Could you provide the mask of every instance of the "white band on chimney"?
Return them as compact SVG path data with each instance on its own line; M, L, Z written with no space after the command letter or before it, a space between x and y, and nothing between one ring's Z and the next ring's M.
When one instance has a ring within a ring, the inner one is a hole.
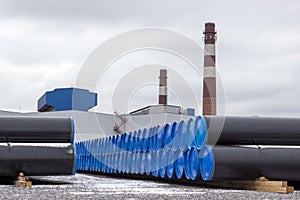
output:
M167 95L167 87L165 86L160 86L159 89L159 95Z
M210 55L208 56L215 55L215 44L205 44L204 55Z
M211 66L205 66L204 69L204 77L211 78L217 77L216 76L216 68Z

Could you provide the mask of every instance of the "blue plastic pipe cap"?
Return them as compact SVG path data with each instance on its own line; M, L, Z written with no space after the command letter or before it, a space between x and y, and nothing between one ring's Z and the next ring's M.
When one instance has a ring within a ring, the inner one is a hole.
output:
M152 158L153 162L151 163L153 163L152 166L152 174L154 177L158 177L159 163L159 151L154 151L156 152L152 152Z
M120 173L123 171L121 169L122 165L122 159L124 151L123 153L122 151L118 153L118 163L117 172Z
M187 145L187 126L185 121L183 120L182 120L179 125L179 131L178 129L179 135L179 149L183 151L186 149Z
M214 157L213 152L210 146L206 145L204 145L201 149L199 155L199 160L200 160L199 164L200 172L202 179L206 181L206 180L210 180L213 178L214 166Z
M154 151L154 140L155 134L154 134L156 130L156 128L155 127L151 127L149 133L149 151Z
M189 119L187 127L187 144L189 148L190 146L190 148L194 146L195 146L195 133L194 131L195 121L192 117L191 119Z
M119 133L116 137L116 152L119 152L121 147L121 145L122 135L120 134Z
M146 156L144 152L141 153L140 162L140 168L139 172L140 174L144 174L145 172L145 165L147 164L146 161Z
M181 179L183 175L184 169L184 157L182 151L178 150L177 151L175 155L175 172L177 179Z
M149 133L147 128L144 128L142 135L143 141L142 146L142 150L143 152L147 152L149 145Z
M143 143L143 139L142 136L143 132L140 128L138 131L137 138L137 152L141 152L142 150Z
M158 150L162 149L163 145L163 132L164 134L163 127L160 125L158 125L156 131L156 150Z
M172 143L171 143L173 150L177 151L175 150L179 149L179 141L178 126L179 126L177 122L174 122L172 126Z
M133 134L133 140L132 147L132 151L135 152L137 151L137 145L138 139L137 141L138 134L139 133L135 130Z
M116 151L116 149L117 137L118 136L114 135L113 134L111 144L112 148L111 153L115 153Z
M134 173L137 174L139 173L140 169L140 154L141 153L137 152L135 154L135 166Z
M151 175L154 176L155 174L156 165L155 167L156 160L155 157L155 152L151 152Z
M172 128L170 124L166 124L164 128L164 132L163 145L165 149L169 149L171 147L172 137Z
M166 151L164 149L160 149L162 150L159 150L159 175L162 179L163 178L166 176L167 160Z
M135 153L131 153L131 158L130 173L133 174L134 174L135 170L136 162L136 157Z
M146 152L148 153L145 153L146 159L145 169L145 173L148 175L150 175L151 171L151 166L152 162L150 161L152 161L151 157L151 153L150 152Z
M134 141L133 134L131 131L129 134L128 148L128 151L132 152L133 150L133 143Z
M108 152L109 154L112 153L112 136L109 136L108 141Z
M133 165L132 159L133 153L129 152L126 152L125 167L126 165L125 170L125 171L128 175L131 171L131 165Z
M71 126L71 143L74 144L75 138L75 123L73 118L71 117L70 116Z
M194 129L195 135L195 143L198 149L200 149L204 144L206 140L207 131L206 130L206 122L204 117L200 116L198 116L195 121Z
M167 164L168 164L166 173L167 173L168 178L172 179L171 178L173 177L174 173L174 163L175 159L174 161L175 157L174 152L172 149L168 149L170 150L167 153Z
M190 179L194 180L198 177L199 161L198 151L197 148L193 147L190 149L189 158L189 173Z
M122 147L123 151L128 151L128 147L129 143L128 145L129 141L129 134L127 133L122 134L124 135L124 139L123 146Z
M189 169L190 165L189 167L190 162L189 164L190 160L189 159L190 149L188 149L183 153L184 157L184 162L185 160L184 165L184 172L186 179L190 180L188 179L190 179Z

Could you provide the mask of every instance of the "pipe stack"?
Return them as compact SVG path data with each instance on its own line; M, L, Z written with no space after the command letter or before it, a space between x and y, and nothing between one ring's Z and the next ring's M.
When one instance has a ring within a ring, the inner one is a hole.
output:
M75 173L74 167L75 158L73 146L74 140L74 121L70 118L35 117L12 116L7 117L0 117L0 176L17 176L19 172L23 172L27 176L58 175L70 175Z
M206 123L203 117L200 116L194 119L184 120L180 122L176 122L162 126L158 125L154 127L142 129L126 133L80 142L76 144L77 166L78 170L108 173L140 174L147 175L151 175L155 177L168 178L176 177L178 179L185 178L195 180L199 175L199 165L198 152L205 142L206 134Z
M117 174L115 173L151 175L155 177L197 180L201 179L205 181L212 180L251 180L264 176L270 179L299 181L300 173L299 169L300 165L300 119L290 118L235 117L198 116L194 119L184 120L163 126L159 125L154 127L142 129L126 133L80 142L76 144L78 170Z
M296 118L255 117L227 117L205 116L206 120L209 127L207 133L207 141L200 151L200 170L203 180L246 179L250 180L258 178L260 176L264 176L270 179L299 181L300 173L299 169L300 165L300 119ZM223 128L215 128L220 126ZM213 148L211 145L215 145Z

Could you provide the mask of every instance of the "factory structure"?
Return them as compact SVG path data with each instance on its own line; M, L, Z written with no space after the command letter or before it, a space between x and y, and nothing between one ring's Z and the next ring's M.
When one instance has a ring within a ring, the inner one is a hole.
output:
M291 118L243 117L217 116L216 64L216 30L214 22L205 23L204 33L204 54L202 116L195 116L195 108L183 108L179 105L168 105L167 69L160 69L159 73L158 104L147 106L125 114L114 113L110 114L88 111L97 105L98 94L82 88L59 88L47 92L38 99L38 112L28 113L19 113L0 111L0 151L2 151L0 158L6 165L0 164L0 176L12 176L19 172L23 172L29 175L66 175L73 174L77 171L81 172L117 175L136 177L151 177L156 180L167 179L181 183L187 181L215 186L226 186L238 189L246 189L287 193L293 192L293 187L287 185L287 181L300 181L300 119ZM30 161L35 160L34 167Z
M88 111L97 105L97 99L98 95L85 89L75 88L59 88L52 91L48 91L38 99L38 112L26 113L0 112L0 115L40 116L43 117L49 116L54 117L72 117L76 125L75 128L75 141L97 138L131 131L137 129L154 126L154 125L164 123L170 123L175 121L179 121L183 119L188 119L195 116L195 108L187 108L185 109L176 105L167 105L167 70L161 68L159 78L159 88L158 105L150 105L131 112L127 114L122 114L114 113L112 114L93 112ZM149 120L150 117L152 121L146 124Z
M170 123L184 119L188 119L195 116L195 108L183 108L179 105L168 105L167 72L166 68L159 71L159 93L157 105L149 105L143 108L123 114L115 113L109 114L105 113L91 112L89 110L97 105L98 94L81 88L58 88L44 93L38 100L38 112L28 113L21 113L0 111L0 115L40 116L46 116L73 117L76 125L75 130L75 141L95 138L118 134L123 132L127 132L141 128L150 127L159 124L163 124ZM215 50L216 32L214 23L206 23L205 28L203 32L204 36L204 58L203 81L203 98L202 102L203 115L216 115L216 72L215 59L216 61ZM145 122L149 121L149 116L152 120L145 125ZM143 125L146 127L141 127Z

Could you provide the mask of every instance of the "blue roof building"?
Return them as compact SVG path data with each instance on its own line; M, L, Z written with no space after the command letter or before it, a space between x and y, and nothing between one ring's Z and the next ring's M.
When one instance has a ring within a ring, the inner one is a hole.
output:
M73 88L59 88L52 91L47 91L43 96L39 98L38 103L38 112L57 111L76 110L83 111L87 111L97 105L97 94L89 91L85 89Z

